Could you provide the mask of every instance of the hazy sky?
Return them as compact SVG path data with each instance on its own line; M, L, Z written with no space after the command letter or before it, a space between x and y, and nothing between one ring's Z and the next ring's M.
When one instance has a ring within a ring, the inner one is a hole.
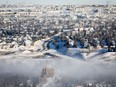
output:
M113 4L116 5L116 0L0 0L0 4L5 4L7 2L11 4L23 3L28 4L49 4L56 5L59 4L57 5L66 4L107 4L105 3L109 2L109 4Z

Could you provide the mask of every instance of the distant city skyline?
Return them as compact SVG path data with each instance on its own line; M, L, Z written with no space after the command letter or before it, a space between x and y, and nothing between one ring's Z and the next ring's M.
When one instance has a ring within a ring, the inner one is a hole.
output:
M48 5L70 5L68 4L80 5L84 4L89 5L100 4L101 5L112 4L116 5L116 0L16 0L18 1L14 0L0 0L0 4L16 4L20 3L21 4L35 4Z

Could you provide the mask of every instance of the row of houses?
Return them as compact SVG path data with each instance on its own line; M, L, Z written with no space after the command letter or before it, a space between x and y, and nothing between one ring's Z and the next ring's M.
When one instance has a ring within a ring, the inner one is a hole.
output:
M50 5L46 6L36 5L25 5L21 6L15 5L16 6L12 5L14 6L10 5L11 6L7 5L3 5L5 6L0 6L0 16L9 16L13 15L21 17L19 16L35 16L42 15L42 13L47 13L52 14L57 13L55 14L68 13L80 13L85 14L89 13L87 14L93 13L106 14L111 13L109 14L113 13L111 14L116 14L116 6L114 5L110 5L106 6L106 5L99 6L89 5L90 6L85 5L81 6L75 5L60 5L56 6Z

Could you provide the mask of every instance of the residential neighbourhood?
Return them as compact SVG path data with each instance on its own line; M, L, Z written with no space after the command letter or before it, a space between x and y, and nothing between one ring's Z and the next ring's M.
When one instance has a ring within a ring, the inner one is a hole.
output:
M115 65L116 59L116 5L107 4L105 5L49 5L27 4L0 4L0 87L116 87L116 73L115 75L116 69Z

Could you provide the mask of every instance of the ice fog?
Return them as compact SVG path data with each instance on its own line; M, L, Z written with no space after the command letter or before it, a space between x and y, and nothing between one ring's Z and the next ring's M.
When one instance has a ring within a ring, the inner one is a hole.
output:
M0 62L0 74L8 73L12 74L23 75L31 77L32 76L39 77L43 68L47 66L48 67L50 67L54 69L54 76L61 77L71 78L80 80L85 79L89 79L91 80L97 78L95 79L106 78L112 77L110 78L116 78L116 63L110 62L105 62L99 59L98 61L96 57L96 59L91 61L92 60L85 61L87 60L81 60L77 58L70 57L63 55L62 55L55 53L55 55L60 55L60 57L56 58L49 59L51 58L44 59L40 58L41 59L35 59L31 58L27 59L23 58L15 59L1 59ZM100 57L104 57L102 56L97 56Z

